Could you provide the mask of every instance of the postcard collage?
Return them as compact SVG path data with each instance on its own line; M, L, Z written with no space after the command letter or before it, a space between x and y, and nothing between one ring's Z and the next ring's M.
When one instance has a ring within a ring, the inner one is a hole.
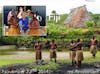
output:
M100 74L100 0L0 0L0 74Z

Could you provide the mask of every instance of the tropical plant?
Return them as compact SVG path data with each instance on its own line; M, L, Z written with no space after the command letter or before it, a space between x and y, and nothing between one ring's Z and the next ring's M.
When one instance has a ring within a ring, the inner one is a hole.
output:
M86 20L85 22L87 27L93 27L95 25L94 21L92 21Z

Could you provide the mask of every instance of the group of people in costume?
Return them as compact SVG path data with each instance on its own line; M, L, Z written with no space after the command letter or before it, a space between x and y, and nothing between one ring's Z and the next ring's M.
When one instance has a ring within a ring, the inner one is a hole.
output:
M82 45L82 41L79 39L78 38L76 42L73 41L73 39L70 43L70 57L72 62L72 66L82 67L81 66L81 62L83 61L84 57L83 56Z
M81 67L82 62L84 59L82 47L82 41L79 39L75 40L77 41L72 40L69 45L70 53L70 57L72 64L72 66L79 67L77 68ZM56 40L53 40L49 43L50 47L50 61L52 61L53 57L55 62L58 60L56 60L57 56L56 53L57 49L57 45L55 41ZM36 62L38 60L42 60L42 50L41 49L42 45L39 41L35 44L36 56ZM96 56L97 48L96 50L97 41L94 37L93 35L93 38L89 41L91 41L90 45L91 43L90 51L94 58Z
M50 45L50 60L52 61L54 59L56 63L56 56L57 58L56 53L56 51L57 45L55 41L56 40L52 40L49 45ZM35 45L36 57L36 61L41 60L42 60L42 53L41 49L42 45L39 40Z
M25 12L21 6L19 9L20 10L15 12L13 9L10 11L9 11L7 19L7 23L9 24L9 28L8 35L27 35L25 34L30 35L36 35L36 36L40 35L40 22L38 18L37 19L37 14L33 12L29 9L26 11Z
M84 59L82 48L82 41L79 39L78 38L76 42L72 40L70 43L70 56L72 64L72 66L81 67L81 64ZM90 52L94 58L96 57L97 47L97 41L93 35L92 39L90 39Z

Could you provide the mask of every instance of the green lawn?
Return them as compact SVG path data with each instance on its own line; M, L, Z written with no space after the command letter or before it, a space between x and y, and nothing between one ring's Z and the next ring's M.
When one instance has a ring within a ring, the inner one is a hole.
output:
M70 60L69 59L57 60L58 63L54 63L54 62L49 62L49 64L46 65L41 65L41 66L31 66L30 64L29 67L31 67L31 68L39 69L40 70L42 69L42 70L46 70L46 69L57 69L58 67L60 67L60 64L64 64L64 63L70 63ZM7 57L6 59L3 59L4 58L0 59L0 66L9 65L9 64L16 64L16 63L29 63L29 62L35 62L35 60L33 58L32 59L29 59L29 58L28 59L8 59ZM100 62L100 52L97 52L96 58L95 59L92 56L89 56L87 58L85 57L83 63ZM48 61L48 59L45 60ZM60 64L59 63L60 63Z
M36 60L30 59L0 59L0 66L8 65L10 64L23 63L34 62Z
M96 58L93 58L92 55L84 59L83 63L87 63L94 62L100 62L100 50L98 53L97 51Z
M42 66L38 65L40 66L34 66L31 68L41 70L45 70L50 69L48 70L53 69L58 69L56 68L60 67L60 65L54 62L49 62L49 64L45 65L40 65Z

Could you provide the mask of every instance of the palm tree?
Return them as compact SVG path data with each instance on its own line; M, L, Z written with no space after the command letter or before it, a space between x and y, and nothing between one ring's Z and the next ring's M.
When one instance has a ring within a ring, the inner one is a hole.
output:
M56 11L54 10L50 13L55 14L56 14Z

